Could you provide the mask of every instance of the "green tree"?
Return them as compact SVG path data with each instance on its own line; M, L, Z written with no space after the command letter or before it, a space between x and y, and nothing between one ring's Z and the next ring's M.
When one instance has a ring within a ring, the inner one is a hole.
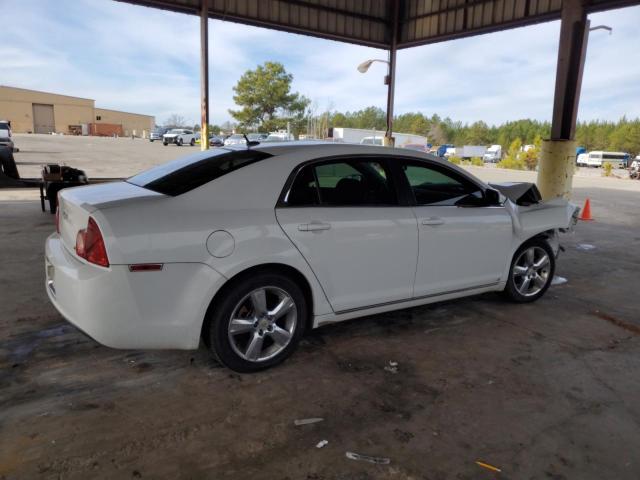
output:
M304 121L306 109L310 102L307 98L297 93L291 93L292 74L287 73L283 65L277 62L266 62L255 69L245 72L234 87L235 94L233 98L236 104L242 108L238 110L229 110L229 112L242 129L260 128L264 130L272 130L278 128L285 128L288 121L294 130L299 129Z
M497 164L498 167L503 168L523 170L525 169L525 164L522 153L522 140L519 138L517 138L511 142L508 152L505 158Z
M490 144L492 139L490 130L487 124L483 121L477 121L471 125L466 133L465 138L465 143L469 145L485 145Z

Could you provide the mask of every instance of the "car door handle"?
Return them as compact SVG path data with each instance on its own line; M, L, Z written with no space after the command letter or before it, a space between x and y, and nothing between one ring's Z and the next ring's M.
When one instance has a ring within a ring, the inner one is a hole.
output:
M310 222L312 223L304 224L299 224L298 226L298 230L301 231L316 231L327 230L331 228L331 226L329 223L317 222Z
M422 225L429 226L436 226L441 225L445 223L444 219L443 219L439 217L428 217L430 218L423 219L421 223Z

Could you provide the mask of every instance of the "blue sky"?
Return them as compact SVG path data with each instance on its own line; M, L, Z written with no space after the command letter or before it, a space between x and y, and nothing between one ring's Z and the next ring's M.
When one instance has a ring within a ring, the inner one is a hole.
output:
M193 123L199 122L199 20L195 17L103 0L0 0L0 10L11 13L9 22L3 22L1 84L93 98L97 106L154 115L159 123L175 112ZM550 23L400 51L397 59L396 113L419 111L429 115L435 113L465 122L484 120L491 124L522 118L551 119L559 22ZM386 58L385 51L218 21L210 21L210 64L212 121L218 123L231 119L227 109L234 108L232 87L244 71L268 60L281 61L294 76L294 89L312 99L318 111L330 110L351 111L374 105L385 108L384 64L374 64L366 75L358 73L355 66L368 58ZM621 116L640 117L640 6L591 15L592 25L607 24L614 28L613 36L604 31L591 32L579 114L581 120L597 119L616 120Z

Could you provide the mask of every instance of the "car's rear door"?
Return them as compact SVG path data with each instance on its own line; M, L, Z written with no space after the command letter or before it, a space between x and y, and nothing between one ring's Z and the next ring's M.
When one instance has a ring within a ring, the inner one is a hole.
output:
M504 207L484 204L482 187L458 172L435 162L404 160L397 163L415 200L414 208L419 232L419 252L414 291L414 296L418 297L492 285L498 283L509 261L509 254L513 235L511 217Z
M418 250L418 239L416 219L410 206L400 206L396 189L386 159L350 157L312 162L299 169L276 210L278 222L309 264L322 286L335 312L339 312L362 308L411 298Z

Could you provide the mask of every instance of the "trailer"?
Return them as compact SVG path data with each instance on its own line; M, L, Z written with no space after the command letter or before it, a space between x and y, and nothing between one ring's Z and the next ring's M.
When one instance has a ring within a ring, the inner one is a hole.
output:
M483 158L483 157L487 151L487 146L465 145L461 147L455 147L455 152L454 156L459 158L466 159L475 158L473 157Z
M361 129L351 128L335 127L329 129L329 139L335 142L377 145L382 145L385 132L373 129ZM428 141L426 137L418 135L406 133L393 132L392 134L395 139L395 147L402 147L403 145L414 144L427 145Z

